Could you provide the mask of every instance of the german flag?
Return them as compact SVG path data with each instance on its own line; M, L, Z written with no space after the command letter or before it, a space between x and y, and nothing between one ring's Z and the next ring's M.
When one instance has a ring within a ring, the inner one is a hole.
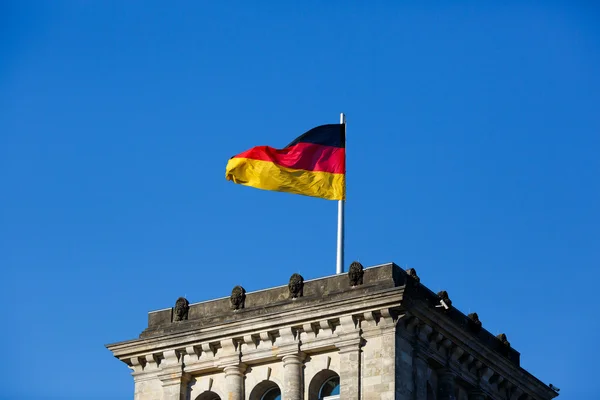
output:
M226 169L226 179L235 183L266 190L285 192L333 200L345 200L345 124L330 124L316 127L303 134L282 149L277 149L267 146L256 146L229 159Z

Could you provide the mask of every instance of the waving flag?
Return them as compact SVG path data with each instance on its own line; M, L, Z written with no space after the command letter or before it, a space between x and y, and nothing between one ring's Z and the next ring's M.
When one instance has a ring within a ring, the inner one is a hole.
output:
M260 146L254 147L233 157L228 161L226 169L226 179L235 183L266 190L285 192L333 200L345 200L345 123L318 126L300 136L282 149L277 149L267 146Z

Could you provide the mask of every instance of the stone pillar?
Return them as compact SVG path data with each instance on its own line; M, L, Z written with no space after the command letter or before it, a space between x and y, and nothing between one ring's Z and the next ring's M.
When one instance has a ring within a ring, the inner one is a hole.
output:
M244 385L244 373L246 368L244 364L234 364L232 365L228 365L224 367L226 391L227 400L244 400L245 396Z
M161 380L159 378L159 374L161 371L158 365L157 359L154 354L150 354L140 357L134 357L129 360L128 366L133 370L132 374L134 381L134 400L142 400L150 398L159 399L162 397L163 389Z
M438 400L456 400L455 389L455 375L451 371L444 369L438 371Z
M162 384L162 400L186 400L188 392L188 384L191 378L189 374L183 371L182 357L174 350L170 350L163 352L164 358L160 365L160 372L157 374Z
M395 337L395 346L396 350L395 359L395 400L415 400L415 390L416 392L414 375L415 371L415 366L413 340L410 334L403 329L404 323L397 329Z
M154 374L141 374L139 375L134 375L134 400L143 400L151 398L154 399L161 399L163 391L162 383L158 377Z
M181 371L175 373L171 373L167 375L161 375L160 377L162 384L163 391L162 400L187 400L188 384L190 380L190 375Z
M425 354L419 346L417 346L414 351L413 356L413 367L414 391L414 396L415 400L427 400L427 372L429 368L427 358Z
M486 400L486 396L485 393L479 390L474 390L468 393L470 394L468 396L469 400Z
M339 346L340 364L340 398L347 400L360 400L360 338L352 343L346 343L343 345Z
M282 400L301 400L303 397L303 364L304 354L301 353L285 354L282 357L284 372L284 377L282 395Z
M340 361L340 398L350 400L360 400L361 370L361 347L362 339L360 333L360 328L351 315L340 317L339 341L335 342L339 351Z
M406 399L404 387L396 387L396 329L394 320L387 310L381 310L379 316L371 312L364 313L364 318L361 323L362 337L366 340L362 350L361 377L361 400L393 400L397 398L402 400Z
M397 398L402 400L406 399L410 389L406 387L406 382L402 382L402 385L396 385L396 328L390 318L385 320L385 325L381 320L379 324L383 325L381 329L381 377L381 400L385 399L392 400Z

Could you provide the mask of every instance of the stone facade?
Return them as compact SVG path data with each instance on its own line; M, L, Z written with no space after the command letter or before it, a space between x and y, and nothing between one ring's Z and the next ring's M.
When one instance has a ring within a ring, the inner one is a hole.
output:
M329 387L337 386L339 392L326 393L329 399L360 400L550 400L558 394L520 367L520 356L504 336L495 337L483 328L476 314L465 315L453 307L448 292L434 293L421 284L414 270L406 272L393 263L364 269L359 280L356 265L349 275L343 274L302 282L300 288L291 284L251 293L244 293L243 306L232 307L233 297L188 305L183 314L180 306L187 303L178 299L178 306L149 313L148 326L137 339L108 345L108 349L131 369L135 385L134 400L259 400L280 393L283 400L318 400Z

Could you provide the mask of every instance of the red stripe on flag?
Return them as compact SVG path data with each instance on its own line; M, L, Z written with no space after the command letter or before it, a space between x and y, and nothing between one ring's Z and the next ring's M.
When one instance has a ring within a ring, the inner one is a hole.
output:
M310 171L318 171L334 173L345 173L345 148L326 146L308 143L299 143L283 149L277 149L267 146L257 146L235 156L235 158L243 158L273 162L275 164L285 167Z

